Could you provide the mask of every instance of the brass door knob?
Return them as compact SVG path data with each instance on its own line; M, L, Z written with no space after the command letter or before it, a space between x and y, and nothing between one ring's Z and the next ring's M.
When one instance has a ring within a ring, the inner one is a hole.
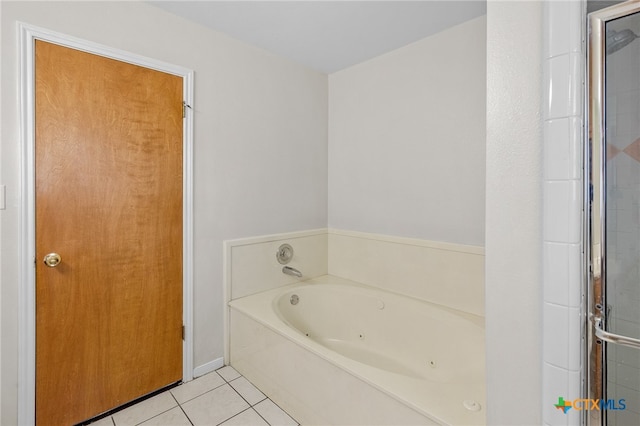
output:
M59 254L55 253L49 253L51 254L47 254L44 258L44 264L47 266L52 268L57 266L61 261L61 257Z

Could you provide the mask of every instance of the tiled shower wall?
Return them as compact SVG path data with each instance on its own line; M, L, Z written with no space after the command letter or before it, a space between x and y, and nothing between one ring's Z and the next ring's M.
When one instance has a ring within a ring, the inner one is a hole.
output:
M560 397L570 400L582 397L583 337L583 310L582 247L584 242L582 232L582 209L583 199L582 160L585 48L584 42L586 14L584 1L546 1L545 6L545 38L544 82L545 93L543 117L544 122L543 203L543 349L542 417L545 425L577 425L581 423L580 411L570 410L566 413L553 407Z

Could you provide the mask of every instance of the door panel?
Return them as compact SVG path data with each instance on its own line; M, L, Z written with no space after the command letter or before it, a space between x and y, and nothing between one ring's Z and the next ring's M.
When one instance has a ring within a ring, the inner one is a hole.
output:
M607 331L636 339L640 338L640 229L638 216L640 212L640 124L640 43L634 40L630 32L640 33L640 13L634 13L606 23L605 90L606 156L606 220L605 224L606 282L603 308ZM607 423L611 425L640 424L640 407L631 402L640 390L640 350L605 342L606 348L605 391L603 399L629 402L629 406L622 410L611 410L606 413Z
M36 259L36 419L38 424L72 425L182 379L182 81L180 77L37 40L35 57ZM63 260L55 268L43 264L44 255L57 252Z
M589 364L592 368L590 375L590 398L602 402L601 407L588 413L589 424L614 425L640 424L640 407L637 402L640 394L640 42L636 41L640 32L640 7L637 3L627 2L590 14L590 124L592 164L591 179L593 194L591 213L592 270L589 305L593 324Z

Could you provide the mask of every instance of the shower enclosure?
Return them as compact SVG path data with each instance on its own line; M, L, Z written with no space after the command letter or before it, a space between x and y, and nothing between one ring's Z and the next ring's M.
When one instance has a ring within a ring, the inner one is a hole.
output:
M588 288L589 326L587 355L590 372L588 380L589 400L583 407L589 424L616 425L640 425L640 41L636 41L640 32L640 2L627 2L589 14L589 23L589 148L586 160L590 184L587 197L589 210L587 231L590 242L590 276Z

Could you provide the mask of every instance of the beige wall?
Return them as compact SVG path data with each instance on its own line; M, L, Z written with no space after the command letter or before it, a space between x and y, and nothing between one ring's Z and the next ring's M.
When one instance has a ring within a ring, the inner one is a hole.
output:
M486 49L486 17L482 16L329 76L329 227L335 228L480 246L484 246L485 172Z
M20 181L19 108L17 20L26 23L195 70L195 114L194 171L195 175L194 368L223 356L222 291L222 241L226 239L327 227L327 76L313 71L174 16L148 4L137 2L1 2L1 141L0 184L7 185L7 210L0 211L1 237L1 337L2 385L1 424L16 424L17 413L19 242L21 191Z

